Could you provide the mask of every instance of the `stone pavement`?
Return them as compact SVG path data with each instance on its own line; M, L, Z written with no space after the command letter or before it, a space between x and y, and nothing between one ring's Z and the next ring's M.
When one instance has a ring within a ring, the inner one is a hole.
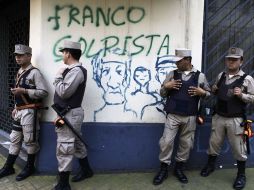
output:
M135 173L95 174L92 178L76 183L71 183L72 190L164 190L168 189L175 190L229 190L233 189L232 184L236 173L236 169L218 169L210 176L206 178L201 177L198 170L191 170L186 171L186 175L188 176L189 180L189 184L182 184L178 182L174 176L173 177L170 170L169 178L161 185L157 186L152 185L152 180L155 174L156 173ZM20 167L15 164L16 174L0 179L0 190L49 190L53 188L56 183L56 177L48 175L41 175L37 174L23 181L19 182L15 181L15 175L20 171ZM247 168L247 184L245 190L252 190L254 187L254 168ZM0 166L2 167L4 163L6 158L0 153Z

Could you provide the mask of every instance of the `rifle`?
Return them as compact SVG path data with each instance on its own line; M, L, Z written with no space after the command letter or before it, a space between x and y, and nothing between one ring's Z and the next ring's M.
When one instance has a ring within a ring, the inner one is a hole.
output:
M37 127L36 129L37 123L37 116L38 110L46 110L49 108L47 107L42 107L42 104L40 103L31 103L33 104L28 104L20 106L18 106L14 109L18 110L29 109L33 109L34 111L33 126L33 141L34 143L36 141L36 137L37 133L36 135Z
M42 107L42 104L40 103L30 103L32 104L27 104L20 106L16 106L15 110L16 108L16 110L31 109L46 109L47 111L48 107Z
M55 123L59 122L60 125L64 125L65 124L73 133L87 148L88 146L86 142L85 144L85 142L80 135L74 128L70 122L65 118L65 114L71 109L70 107L66 107L66 108L61 110L59 106L60 105L54 104L51 106L58 115L61 118ZM54 124L57 126L60 126L56 124Z
M249 139L250 138L254 136L254 133L253 133L251 125L253 121L251 120L244 120L240 125L241 127L245 127L244 128L243 136L245 143L246 141L247 153L250 154L250 150Z
M34 109L34 114L33 125L34 123L33 128L33 142L37 141L36 140L36 137L37 133L36 135L37 127L36 129L37 123L37 116L38 110L48 110L48 107L43 107L40 105L39 107L39 105L32 108L31 106L30 109Z

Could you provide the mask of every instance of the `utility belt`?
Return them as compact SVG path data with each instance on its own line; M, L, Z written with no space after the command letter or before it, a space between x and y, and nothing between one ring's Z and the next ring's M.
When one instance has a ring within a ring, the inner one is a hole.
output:
M68 112L70 111L68 110L75 109L70 106L63 107L58 104L55 104L53 105L56 110L58 111L57 114L58 112L58 117L54 120L53 124L57 127L63 127L65 123L63 119L61 118L64 117L67 113Z
M58 104L54 104L53 107L56 111L57 110L58 115L56 119L53 122L53 124L57 127L63 127L65 123L63 119L62 118L63 116L64 118L66 114L72 109L78 108L81 106L77 107L73 107L68 105L69 106L63 107Z
M66 119L65 115L70 109L74 109L73 108L69 106L65 107L64 108L60 106L61 105L55 103L51 106L57 114L59 117L54 121L54 125L57 127L63 127L63 125L64 125L69 128L78 139L86 146L87 146L86 142L82 139L81 135L79 134L68 120L69 119Z
M71 110L76 108L80 108L81 106L82 105L74 106L68 105L62 106L56 103L53 104L56 109L57 109L60 114L61 112L61 115L64 115Z
M31 141L35 142L37 139L36 135L37 131L36 133L37 127L37 111L42 109L47 111L48 107L44 107L43 108L42 103L32 103L30 104L20 105L16 105L16 108L15 109L19 111L19 110L30 109L34 109L33 126L33 140ZM13 126L12 130L17 131L23 132L22 131L22 126L21 126L19 121L13 121Z
M60 105L56 103L52 105L52 108L56 111L58 116L57 117L54 121L53 124L57 127L63 127L65 123L63 119L63 116L64 118L66 114L72 109L78 108L81 106L70 106L70 105L63 107Z
M31 109L38 109L42 108L42 104L40 103L34 103L30 104L20 105L16 106L16 110Z
M22 132L22 126L21 126L19 121L14 121L16 120L13 121L12 130Z
M223 117L232 118L239 117L243 117L244 113L233 113L231 114L219 112L215 110L213 113L213 115L217 114Z
M61 112L61 115L65 115L69 110L76 108L76 107L69 106L69 105L64 107L60 106L61 105L54 103L56 104L53 104L55 108L59 111L60 114Z

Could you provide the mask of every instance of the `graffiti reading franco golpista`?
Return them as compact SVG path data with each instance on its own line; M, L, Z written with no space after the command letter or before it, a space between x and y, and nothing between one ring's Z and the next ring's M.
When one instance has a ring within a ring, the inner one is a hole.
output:
M166 117L163 111L163 101L159 94L158 90L161 84L161 78L175 65L170 62L169 52L170 50L171 30L163 29L165 25L161 28L150 25L152 17L149 6L133 5L118 5L110 3L107 4L93 3L88 4L83 1L74 1L67 4L59 2L53 5L45 18L47 25L47 30L51 30L49 39L52 39L51 48L54 61L58 62L62 60L62 56L59 52L59 49L65 40L69 40L81 43L82 48L82 58L91 63L88 69L92 69L92 78L96 85L92 87L91 91L97 91L96 97L99 98L94 103L89 113L89 119L98 122L126 121L130 122L149 121L155 121L159 122ZM118 117L114 116L116 112Z
M101 26L103 24L104 26L108 26L112 24L112 25L119 26L126 24L127 22L130 23L134 24L138 23L142 21L145 15L145 9L141 7L131 7L125 8L124 6L120 6L114 9L109 7L110 8L105 9L98 7L94 10L90 6L86 5L80 11L80 7L77 7L73 5L61 5L63 6L56 5L55 8L55 12L54 16L50 16L48 19L48 22L55 21L53 30L58 30L60 29L60 25L59 21L63 18L60 16L62 12L67 13L68 13L68 23L66 23L69 28L73 23L84 26L88 24L88 23L93 24L97 27ZM119 15L124 15L126 16L121 16Z
M157 55L166 54L170 53L169 52L169 35L167 34L163 36L162 36L158 34L153 34L145 36L144 34L135 37L133 36L127 36L123 39L117 36L111 35L113 36L107 36L98 41L102 42L101 43L101 47L99 50L94 48L96 39L87 39L83 37L80 37L77 41L81 43L84 47L82 54L83 55L87 58L91 58L98 54L101 49L104 49L104 56L106 55L108 50L112 49L117 48L123 49L122 54L126 52L128 47L132 47L132 51L130 53L131 56L140 55L142 52L146 56L150 55L152 49L156 49L157 51ZM71 40L72 36L71 35L67 35L63 37L62 37L58 40L55 43L53 47L53 54L55 57L55 62L61 61L62 57L58 50L59 49L59 45L65 40ZM162 43L158 46L157 44L157 46L153 43L155 38ZM124 47L119 47L120 45L120 40L124 40ZM149 46L144 45L148 42Z
M131 56L142 55L147 56L154 52L158 55L165 55L169 53L169 34L157 34L159 33L152 34L144 32L137 34L126 33L125 35L117 35L114 33L102 36L99 40L97 35L87 34L83 29L84 27L91 26L104 28L105 27L111 27L113 32L115 27L127 25L136 25L143 22L147 13L143 7L133 6L127 7L123 6L113 7L107 7L103 8L99 7L94 7L87 5L81 6L70 4L63 4L61 5L55 5L53 11L54 11L47 19L53 31L65 31L64 27L68 27L80 31L78 39L74 34L67 33L56 40L53 49L53 54L55 58L55 62L61 61L62 58L58 51L59 45L65 40L71 40L80 42L84 48L83 49L82 55L88 58L92 58L102 49L106 51L111 49L118 48L122 49L124 54L127 50Z

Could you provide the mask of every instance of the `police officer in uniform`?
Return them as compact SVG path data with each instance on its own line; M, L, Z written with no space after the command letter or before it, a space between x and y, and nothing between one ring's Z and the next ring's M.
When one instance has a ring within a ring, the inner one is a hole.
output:
M31 61L32 53L32 49L25 45L17 44L19 45L15 45L15 52L14 52L16 61L20 68L17 73L15 86L11 90L11 91L15 98L15 107L12 113L13 120L13 127L10 136L10 141L9 154L6 163L0 171L0 178L10 175L15 173L13 166L17 157L18 157L23 141L26 146L26 150L28 155L26 164L21 173L17 175L16 180L19 181L23 180L28 177L36 171L34 166L36 153L39 151L38 137L39 129L39 124L37 115L37 111L42 105L42 99L46 97L48 94L45 81L42 75L38 69L32 66Z
M81 54L81 44L76 42L68 41L64 41L64 46L60 50L63 54L63 61L67 66L67 68L61 69L58 72L54 82L55 89L54 102L60 109L64 110L68 110L65 115L65 117L72 125L75 130L81 135L81 127L83 122L84 116L84 111L81 106L85 90L87 77L87 72L86 70L79 61ZM79 160L80 168L77 174L72 179L73 182L77 182L82 180L93 176L93 172L90 167L87 157L87 152L86 147L65 124L61 127L56 127L57 139L56 155L58 162L59 179L58 183L55 187L56 190L71 189L69 182L69 176L72 169L72 161L75 155Z
M174 145L174 140L178 131L180 131L179 138L179 144L175 158L176 164L175 162L174 174L181 183L188 183L188 180L186 176L183 172L183 168L186 161L188 160L190 151L193 147L194 135L196 127L196 116L198 112L200 97L206 97L210 96L210 90L209 85L204 74L194 68L191 62L191 50L187 49L176 49L174 60L176 61L177 69L169 72L166 76L161 88L160 93L162 97L167 98L165 109L167 115L163 134L159 142L160 148L159 160L161 164L160 169L156 176L154 177L153 184L158 185L162 183L168 176L168 167L171 163L171 158Z
M240 189L244 188L246 182L245 169L245 165L247 158L246 145L243 138L243 132L244 128L240 125L243 121L246 105L254 102L254 81L252 77L244 73L240 68L243 62L243 50L239 48L235 47L231 47L229 50L225 60L226 70L218 75L214 85L212 87L212 92L216 95L217 99L215 110L215 114L212 118L212 127L209 145L208 154L208 161L204 168L201 171L201 176L206 177L214 171L216 159L219 154L224 141L226 135L231 146L234 157L237 161L238 173L233 185L234 189Z

